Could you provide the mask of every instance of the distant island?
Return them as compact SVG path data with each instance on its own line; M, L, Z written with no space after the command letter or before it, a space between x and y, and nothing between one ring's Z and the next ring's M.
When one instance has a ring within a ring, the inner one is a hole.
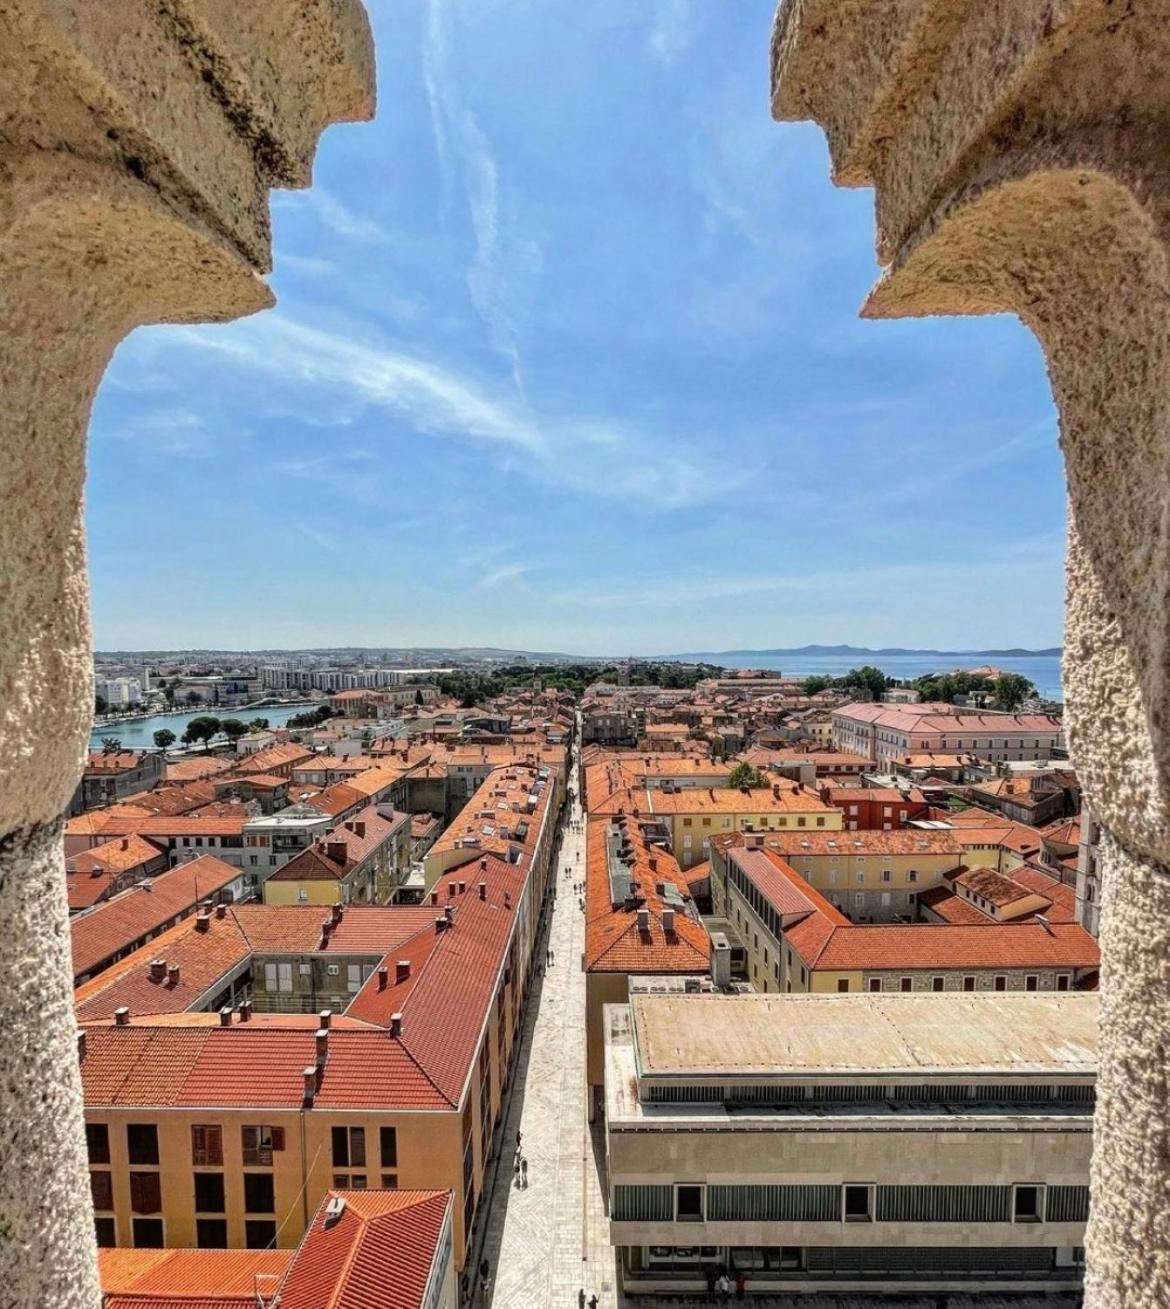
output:
M680 660L758 657L838 656L847 657L879 657L883 656L1013 658L1038 657L1058 657L1062 655L1062 647L1038 649L1010 648L966 650L948 650L889 647L875 649L848 645L827 645L812 644L793 648L746 649L686 653L659 656L663 659Z

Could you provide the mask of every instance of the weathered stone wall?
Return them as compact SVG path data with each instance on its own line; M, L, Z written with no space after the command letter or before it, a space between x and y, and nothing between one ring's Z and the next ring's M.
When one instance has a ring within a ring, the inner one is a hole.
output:
M1170 2L1148 0L786 0L778 14L774 46L774 112L780 119L812 118L826 130L837 182L876 187L879 259L888 267L862 311L869 317L1014 312L1038 335L1047 356L1068 474L1070 529L1064 680L1069 743L1087 800L1104 827L1103 993L1101 1066L1088 1251L1087 1301L1092 1307L1170 1304L1170 1162L1167 1151L1170 990L1165 937L1170 901L1170 670L1167 666L1170 574L1170 367L1170 262L1168 258Z
M73 1011L60 818L78 782L92 715L92 672L82 507L86 428L94 393L115 345L139 323L228 319L267 307L272 296L258 275L269 268L268 194L270 187L307 185L317 134L330 122L368 117L372 111L372 49L364 12L356 0L272 0L244 7L227 0L0 0L0 568L0 1103L0 1304L18 1309L99 1304Z

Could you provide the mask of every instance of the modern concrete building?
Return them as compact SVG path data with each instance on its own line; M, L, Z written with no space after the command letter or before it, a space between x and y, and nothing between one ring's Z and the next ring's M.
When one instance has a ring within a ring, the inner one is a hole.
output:
M759 996L641 994L605 1010L605 1102L610 1231L625 1292L674 1293L702 1290L714 1269L745 1277L747 1292L829 1293L1075 1291L1081 1282L1095 1080L1098 1005L1095 996Z

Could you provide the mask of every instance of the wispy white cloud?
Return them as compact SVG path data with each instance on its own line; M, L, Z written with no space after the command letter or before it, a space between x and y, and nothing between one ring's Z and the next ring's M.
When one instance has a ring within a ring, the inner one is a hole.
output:
M275 270L278 275L287 269L312 277L336 276L339 267L330 260L314 256L300 255L277 249L275 257Z
M187 409L167 408L142 414L113 424L95 424L93 435L97 440L108 439L132 443L153 454L182 458L205 459L212 455L214 441L202 418Z
M312 408L362 404L398 415L423 436L476 443L494 451L504 466L540 481L594 497L628 499L654 508L677 509L712 502L751 484L757 470L743 465L730 469L715 450L700 454L674 435L667 439L620 423L585 415L535 415L526 401L492 390L481 382L377 340L322 330L275 313L251 318L220 329L173 328L166 340L208 351L251 372L280 379L282 412L288 412L291 388L307 387ZM330 478L340 486L355 479L338 469L335 457L286 462L278 470L298 478Z
M533 571L534 565L519 563L511 563L497 567L480 577L476 584L479 589L493 589L507 582L515 580Z
M518 231L515 219L504 212L497 161L490 143L473 112L463 103L458 79L451 70L447 21L449 7L440 0L430 0L424 32L422 64L442 182L443 206L447 207L456 182L456 171L467 200L475 241L475 251L467 273L467 286L473 305L487 328L492 345L507 361L518 393L525 394L520 346L522 309L530 284L541 270L542 258L539 243Z
M319 184L305 190L276 192L273 197L274 208L308 211L329 230L347 240L380 245L389 241L389 234L374 218L354 212Z

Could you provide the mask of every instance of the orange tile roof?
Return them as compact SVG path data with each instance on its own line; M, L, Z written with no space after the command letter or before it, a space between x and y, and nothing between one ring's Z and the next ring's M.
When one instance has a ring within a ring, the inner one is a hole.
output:
M788 857L813 856L940 855L954 857L957 863L962 853L960 832L907 828L888 831L865 829L850 831L795 831L767 832L767 845Z
M227 1027L181 1028L142 1025L87 1027L86 1054L80 1064L86 1105L234 1106L300 1109L304 1097L303 1070L316 1062L315 1031L278 1028L248 1022ZM383 1030L330 1030L327 1059L315 1090L315 1106L334 1109L387 1108L450 1109L452 1103L439 1092L402 1045Z
M1052 925L1050 930L1033 922L979 926L940 924L848 925L835 927L811 953L794 939L804 923L786 934L810 968L829 971L950 970L965 968L1010 969L1053 967L1086 969L1099 967L1098 943L1079 925Z
M672 883L681 891L686 884L678 863L669 852L648 843L639 820L630 816L618 821L628 839L630 859L627 869L637 883L637 904L629 909L613 904L610 885L606 834L613 824L609 818L591 818L587 827L586 880L586 927L585 964L588 972L640 974L701 973L709 968L710 947L706 929L677 906L674 913L674 930L668 934L663 927L663 911L672 907L656 892L657 883ZM648 929L641 932L638 927L638 906L650 911ZM653 857L657 867L649 867Z
M167 763L165 776L168 782L182 782L203 780L231 770L236 766L237 760L208 755L196 757L184 758Z
M240 876L239 870L212 856L205 855L119 893L89 913L71 920L72 953L74 976L87 973L113 955L195 905L198 899L210 897Z
M266 773L275 771L282 767L288 768L311 758L313 753L310 749L295 742L288 741L276 743L237 760L237 770L241 773Z
M160 1249L104 1248L99 1250L99 1273L102 1291L106 1294L129 1293L138 1296L150 1294L166 1298L223 1297L243 1297L243 1303L255 1305L255 1275L283 1275L293 1259L293 1251L284 1250Z
M131 751L120 751L107 754L99 752L90 753L84 770L86 774L97 774L130 771L137 767L143 758L143 753Z
M917 898L918 905L930 909L947 923L975 925L986 925L993 921L991 917L976 906L954 892L949 885L940 884L918 893Z
M496 854L506 858L512 850L522 852L526 858L531 856L554 794L551 772L543 782L536 767L513 764L494 768L431 848L429 857L457 850L465 852L469 861L483 853ZM528 811L529 799L536 794L534 810Z
M281 1309L420 1309L427 1291L431 1270L452 1200L448 1191L327 1191L281 1285L279 1300ZM332 1197L341 1197L345 1206L339 1218L329 1222L325 1211Z
M356 807L364 801L365 796L347 783L335 783L319 793L305 799L304 802L321 812L335 817ZM302 796L297 783L296 795Z
M111 873L125 872L160 858L165 853L163 849L138 835L133 833L127 836L109 841L72 857L67 862L67 872L85 874L106 872Z

